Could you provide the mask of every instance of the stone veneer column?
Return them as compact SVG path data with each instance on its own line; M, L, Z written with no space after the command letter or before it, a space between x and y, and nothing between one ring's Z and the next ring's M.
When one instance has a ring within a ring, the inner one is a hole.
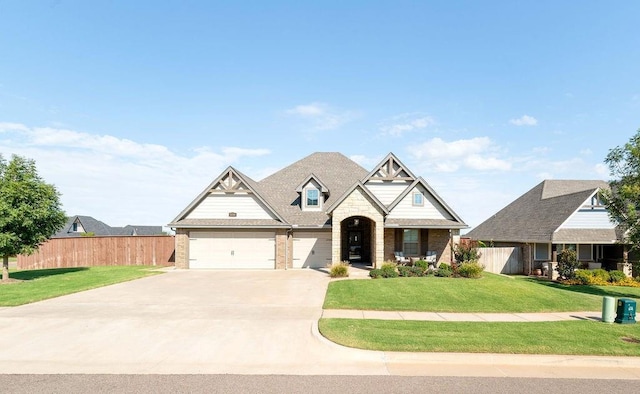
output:
M189 239L188 230L182 229L177 229L175 237L175 268L182 269L188 269L189 267L188 260L189 262L189 253L188 249Z
M384 218L380 209L357 187L339 206L335 208L332 214L332 262L337 262L341 261L341 225L342 221L349 217L360 216L368 218L373 222L374 236L372 240L375 244L373 249L372 262L375 268L379 268L384 260Z
M286 259L288 258L288 254L291 253L291 250L287 248L286 231L285 229L277 229L275 232L275 269L286 269Z

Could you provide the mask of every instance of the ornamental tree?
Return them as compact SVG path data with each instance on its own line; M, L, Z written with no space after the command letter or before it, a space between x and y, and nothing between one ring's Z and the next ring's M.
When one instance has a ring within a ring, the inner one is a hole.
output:
M621 226L624 234L624 242L630 244L633 249L638 249L640 245L640 225L639 221L640 201L640 128L633 137L624 145L610 150L605 160L610 170L610 174L614 179L609 181L610 189L602 192L604 203L608 210L610 218Z
M19 254L30 254L37 250L38 246L49 238L66 223L66 217L59 202L59 194L53 185L47 183L38 175L35 163L33 160L14 155L9 163L0 154L0 255L3 259L2 281L8 281L8 263L9 257Z

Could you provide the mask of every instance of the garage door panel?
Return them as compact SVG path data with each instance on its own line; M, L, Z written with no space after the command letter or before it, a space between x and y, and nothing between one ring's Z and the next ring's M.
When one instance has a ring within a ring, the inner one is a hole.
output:
M298 232L293 234L293 268L319 268L326 267L331 261L331 234L328 232Z
M238 268L253 269L275 269L275 232L263 231L258 232L200 231L195 231L190 234L189 247L189 268L207 268L230 269Z

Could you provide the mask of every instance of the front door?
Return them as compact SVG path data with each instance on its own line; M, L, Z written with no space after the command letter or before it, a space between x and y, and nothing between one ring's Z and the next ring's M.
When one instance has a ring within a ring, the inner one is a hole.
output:
M348 238L348 254L349 252L348 258L350 262L360 262L362 259L362 231L349 231Z

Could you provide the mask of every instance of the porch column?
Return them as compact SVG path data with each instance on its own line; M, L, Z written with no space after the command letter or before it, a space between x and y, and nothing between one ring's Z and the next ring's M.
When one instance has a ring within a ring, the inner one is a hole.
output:
M384 261L384 223L383 219L375 220L375 252L372 261L374 268L380 268Z
M334 216L332 224L332 237L331 241L332 245L332 263L341 262L341 220L336 220L336 217Z

